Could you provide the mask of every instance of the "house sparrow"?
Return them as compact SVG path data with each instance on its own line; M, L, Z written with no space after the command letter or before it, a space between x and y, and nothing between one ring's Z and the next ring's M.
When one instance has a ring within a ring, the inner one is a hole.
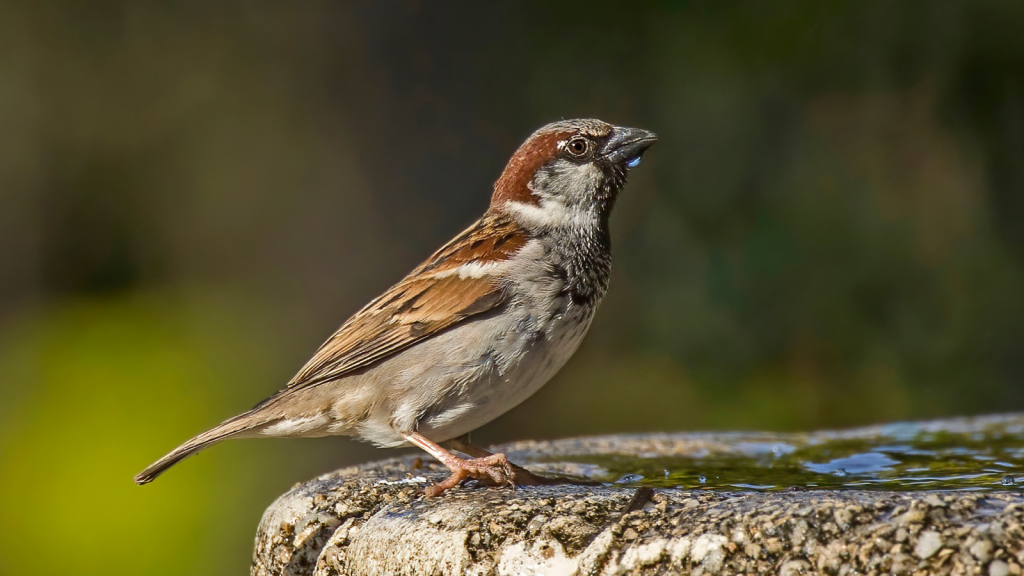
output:
M554 122L538 130L516 151L494 187L491 203L483 217L343 324L281 391L249 410L185 442L133 478L138 485L148 483L176 462L227 438L354 436L382 447L419 446L451 470L451 477L426 489L427 495L438 495L468 478L492 485L538 484L544 480L469 442L467 434L519 404L549 380L578 348L607 289L611 268L608 216L630 170L657 138L651 131L613 126L593 119ZM441 446L441 442L471 458L460 458Z

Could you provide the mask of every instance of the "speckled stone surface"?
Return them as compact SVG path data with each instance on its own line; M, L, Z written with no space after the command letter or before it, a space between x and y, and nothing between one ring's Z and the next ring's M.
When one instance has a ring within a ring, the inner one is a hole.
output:
M852 491L718 492L607 486L553 486L516 489L460 487L440 498L426 499L416 490L447 475L433 462L414 468L418 459L408 456L341 470L295 487L268 508L258 529L252 575L479 575L718 574L979 574L995 576L1021 573L1024 562L1024 496L1019 492L904 492ZM530 453L623 453L677 454L730 446L731 435L636 435L547 442L527 442L501 447L514 460L528 462ZM946 428L978 420L946 421Z

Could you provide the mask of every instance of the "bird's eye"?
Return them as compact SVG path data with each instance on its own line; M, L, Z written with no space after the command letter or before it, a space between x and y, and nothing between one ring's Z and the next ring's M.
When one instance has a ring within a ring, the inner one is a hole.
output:
M569 141L566 145L565 149L571 156L579 158L587 155L590 151L591 146L589 140L581 137L577 137Z

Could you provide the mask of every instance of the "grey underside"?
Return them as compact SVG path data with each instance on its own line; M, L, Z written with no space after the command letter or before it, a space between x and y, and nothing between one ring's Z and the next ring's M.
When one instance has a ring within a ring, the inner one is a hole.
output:
M437 443L472 431L517 405L535 392L557 372L582 340L592 316L574 317L573 313L585 314L585 310L562 310L546 320L547 331L539 329L537 316L521 304L513 302L506 307L475 318L410 348L363 372L339 380L295 391L252 416L267 423L243 434L296 437L311 437L340 434L356 436L381 446L396 446L406 444L400 433L417 431Z

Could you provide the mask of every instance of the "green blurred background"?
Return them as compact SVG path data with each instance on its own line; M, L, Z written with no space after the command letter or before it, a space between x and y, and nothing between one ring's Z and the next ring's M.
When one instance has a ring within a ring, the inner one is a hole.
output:
M587 116L655 130L662 137L624 192L612 221L618 266L610 293L579 353L543 392L476 434L482 442L645 430L802 429L1024 409L1024 3L1014 0L577 3L329 2L7 2L0 9L0 574L238 574L246 572L255 526L264 507L294 483L347 464L394 455L341 438L228 442L182 464L150 487L135 487L130 476L187 437L247 408L281 386L340 322L482 213L506 158L532 130L554 119Z

